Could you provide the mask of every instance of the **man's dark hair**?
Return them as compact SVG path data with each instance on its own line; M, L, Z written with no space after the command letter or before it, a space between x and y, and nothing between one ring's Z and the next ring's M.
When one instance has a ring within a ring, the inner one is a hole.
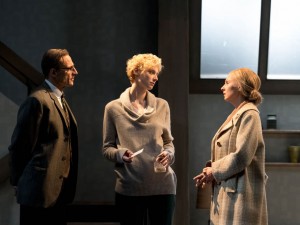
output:
M65 49L50 49L44 53L41 63L42 71L45 77L47 78L49 74L50 70L50 69L54 68L55 69L59 69L61 64L60 60L63 56L68 55L69 55L69 52Z

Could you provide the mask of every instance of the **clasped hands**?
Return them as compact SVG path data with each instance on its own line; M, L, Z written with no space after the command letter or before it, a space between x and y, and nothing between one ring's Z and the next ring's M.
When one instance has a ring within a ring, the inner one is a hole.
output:
M167 166L170 164L171 160L171 158L169 152L165 151L163 151L156 157L156 161L159 161L162 165L166 167ZM124 154L122 158L124 162L129 163L131 163L133 159L133 152L131 150L127 150Z
M212 168L210 167L205 167L202 172L203 173L201 173L193 178L193 181L194 179L196 183L196 187L202 186L200 187L204 188L205 186L205 185L210 183L215 180L214 179L212 172Z

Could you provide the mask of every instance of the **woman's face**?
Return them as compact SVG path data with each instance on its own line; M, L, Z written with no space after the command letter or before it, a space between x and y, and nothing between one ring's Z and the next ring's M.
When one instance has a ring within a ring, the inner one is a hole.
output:
M152 90L155 85L156 82L158 81L159 69L158 67L154 67L152 68L146 69L138 74L139 75L135 76L135 81L136 85L140 87L148 90Z
M231 104L236 105L241 98L241 94L239 90L239 83L234 78L234 74L229 74L226 79L224 84L221 88L221 92L222 91L224 96L224 100L231 103Z

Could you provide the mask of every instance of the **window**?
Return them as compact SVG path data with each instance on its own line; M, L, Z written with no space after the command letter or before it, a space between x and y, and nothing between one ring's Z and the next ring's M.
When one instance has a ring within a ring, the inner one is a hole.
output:
M202 0L201 28L200 61L200 78L207 79L226 78L229 71L241 67L248 67L257 72L258 66L259 42L260 13L261 5L261 0L256 0Z
M299 12L300 6L300 0L272 0L271 6L270 23L270 27L269 50L268 70L267 79L271 79L300 80L300 16Z
M190 93L219 93L220 87L223 85L224 79L231 70L241 67L248 67L258 73L262 81L262 86L261 90L263 94L300 94L300 21L299 13L292 12L300 7L300 0L271 0L258 0L190 0L190 16L189 20L190 26L189 36L190 40Z

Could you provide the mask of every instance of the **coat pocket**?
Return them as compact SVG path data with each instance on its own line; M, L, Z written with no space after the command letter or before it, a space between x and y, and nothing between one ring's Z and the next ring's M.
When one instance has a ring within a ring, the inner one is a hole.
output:
M24 171L18 183L18 190L17 197L18 203L31 206L41 206L44 200L44 183L46 174L46 170L45 168L41 168L37 169L36 167L31 167L27 166Z
M237 192L237 179L239 178L235 177L233 177L226 180L227 181L222 181L222 182L221 186L223 187L225 192L228 192L233 193Z

